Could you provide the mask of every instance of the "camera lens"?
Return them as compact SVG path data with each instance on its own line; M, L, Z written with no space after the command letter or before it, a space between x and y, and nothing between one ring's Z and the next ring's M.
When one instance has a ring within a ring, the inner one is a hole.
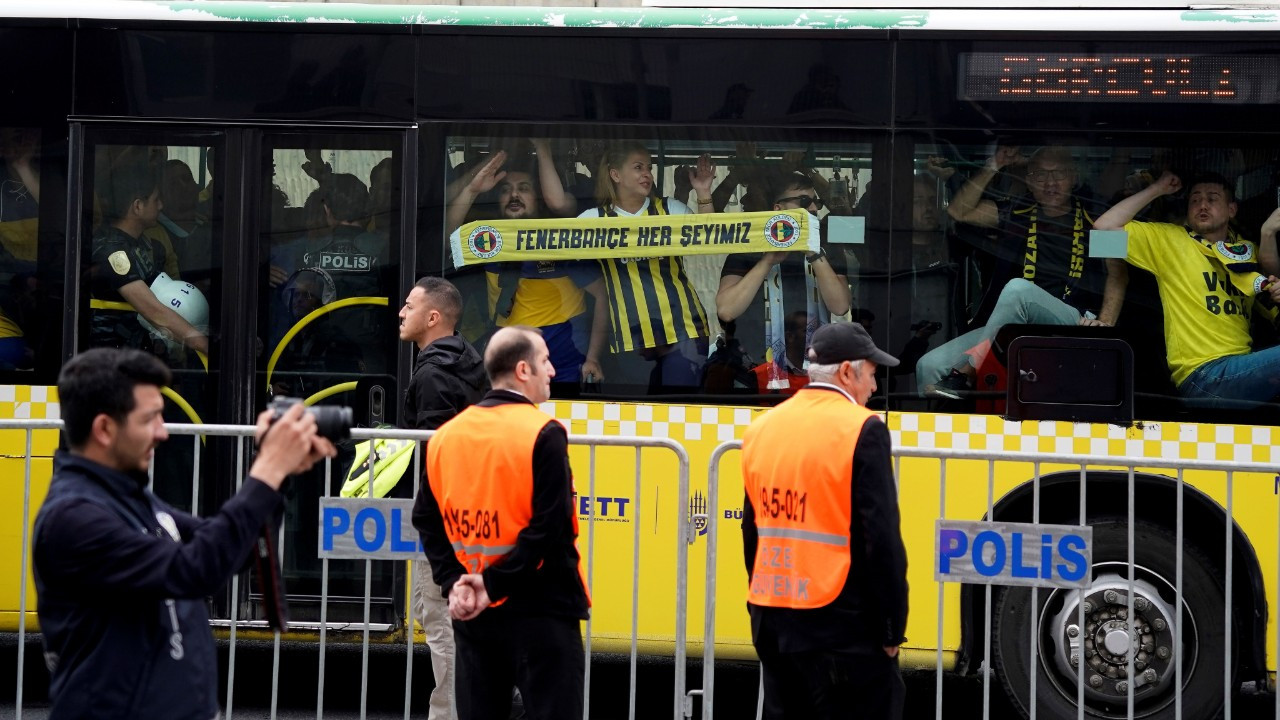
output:
M314 416L317 424L317 433L333 442L341 441L350 438L350 429L353 424L353 413L351 407L337 406L318 406L307 409Z

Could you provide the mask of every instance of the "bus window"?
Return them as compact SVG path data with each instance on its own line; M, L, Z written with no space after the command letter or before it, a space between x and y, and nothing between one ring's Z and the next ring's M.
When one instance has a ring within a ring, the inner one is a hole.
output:
M145 138L153 144L90 141L85 155L91 159L84 203L84 283L88 291L87 333L80 341L81 348L102 347L135 348L158 356L173 370L173 383L165 389L167 423L216 422L216 383L210 382L210 373L218 373L216 358L209 355L210 339L218 337L221 299L221 224L212 192L213 138L196 141L159 136ZM155 490L180 509L214 501L219 489L203 484L197 497L192 481L196 453L189 442L169 443L156 451ZM201 470L208 470L208 453L202 455Z
M667 238L652 242L653 255L635 258L596 248L568 248L564 260L498 261L455 269L450 276L470 300L460 332L481 346L494 328L514 324L538 326L548 339L557 373L552 385L556 397L573 397L583 392L622 396L685 396L700 402L733 395L738 402L775 401L806 383L804 352L809 335L821 323L850 317L849 250L863 239L851 215L860 190L871 180L872 142L835 143L791 138L702 140L621 136L615 131L554 139L468 136L450 137L445 186L445 233L454 252L486 227L482 221L565 219L565 228L590 229L598 218L646 217L666 228ZM727 249L734 246L733 228L764 227L768 217L737 217L741 213L764 213L779 210L808 210L824 237L821 254L741 252L696 253L695 230ZM686 215L707 216L697 220L675 218Z
M393 200L399 196L399 159L394 150L398 137L267 137L263 160L264 195L259 223L262 283L258 319L264 351L257 360L264 396L301 398L309 405L342 405L354 408L356 425L394 424L400 401L394 380L397 344L395 316L404 293L399 286L399 209ZM321 564L316 558L318 498L326 494L324 467L293 478L286 490L284 573L291 595L291 616L300 619L318 619L316 606L302 603L299 596L320 596ZM335 560L329 564L330 594L335 598L363 596L365 563ZM337 496L352 463L354 443L341 443L326 493ZM392 596L394 564L375 563L375 595L385 598ZM409 498L413 492L412 483L402 482L392 494Z
M35 327L37 280L36 269L41 190L40 159L40 131L32 128L0 127L0 370L31 370L36 356L30 335L40 331Z
M1232 198L1228 237L1257 243L1275 207L1276 151L1270 147L1215 147L1192 141L1146 145L1059 139L1025 135L978 143L923 138L914 146L909 164L898 169L900 194L886 223L868 220L868 248L887 247L890 234L897 241L879 261L887 277L885 339L905 362L888 373L890 397L905 409L928 407L912 398L930 400L940 409L1002 412L1006 385L1004 352L1022 324L1042 326L1035 334L1123 339L1134 349L1135 389L1148 415L1205 408L1203 398L1188 400L1183 385L1194 362L1180 342L1169 354L1165 340L1186 331L1182 323L1167 328L1157 269L1124 248L1091 248L1089 232L1097 219L1116 204L1143 191L1168 172L1181 178L1180 191L1154 197L1132 213L1135 221L1164 224L1184 234L1200 221L1189 211L1190 183L1215 178ZM1252 322L1254 300L1227 291L1222 304L1243 318L1234 332L1238 345L1221 351L1232 355L1273 345L1275 330L1269 323ZM861 274L857 280L864 288L871 280Z

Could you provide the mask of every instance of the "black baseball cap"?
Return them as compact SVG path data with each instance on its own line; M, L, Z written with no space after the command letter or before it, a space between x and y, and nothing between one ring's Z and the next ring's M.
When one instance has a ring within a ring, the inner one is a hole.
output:
M876 347L873 341L862 325L858 323L841 322L824 325L814 332L808 352L808 358L811 363L825 365L861 359L869 359L881 366L892 367L899 365L899 360Z

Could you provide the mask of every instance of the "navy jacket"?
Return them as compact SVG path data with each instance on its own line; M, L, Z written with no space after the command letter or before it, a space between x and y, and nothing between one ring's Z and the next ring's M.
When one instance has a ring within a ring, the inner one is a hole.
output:
M39 617L50 678L51 718L159 718L211 720L218 712L216 655L205 600L243 566L264 523L270 522L281 503L280 494L253 478L211 518L201 519L175 510L145 490L145 475L120 472L64 451L58 451L49 493L36 518L33 553Z

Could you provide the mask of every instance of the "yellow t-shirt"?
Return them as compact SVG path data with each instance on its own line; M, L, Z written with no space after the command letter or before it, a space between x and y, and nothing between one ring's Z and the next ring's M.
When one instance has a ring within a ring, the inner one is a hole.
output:
M498 318L496 324L500 327L515 325L546 327L566 322L586 312L583 287L598 277L598 270L586 263L526 262L522 266L509 316ZM489 305L491 316L495 310L500 295L499 274L495 267L486 270Z
M1252 348L1248 322L1254 309L1254 298L1244 294L1232 285L1228 272L1220 260L1208 258L1197 247L1197 242L1183 226L1164 223L1130 222L1124 227L1128 234L1128 262L1156 276L1163 306L1167 360L1175 385L1181 385L1194 370L1205 363L1222 357L1249 353ZM1255 258L1257 250L1253 243L1233 237L1233 242L1245 243Z

